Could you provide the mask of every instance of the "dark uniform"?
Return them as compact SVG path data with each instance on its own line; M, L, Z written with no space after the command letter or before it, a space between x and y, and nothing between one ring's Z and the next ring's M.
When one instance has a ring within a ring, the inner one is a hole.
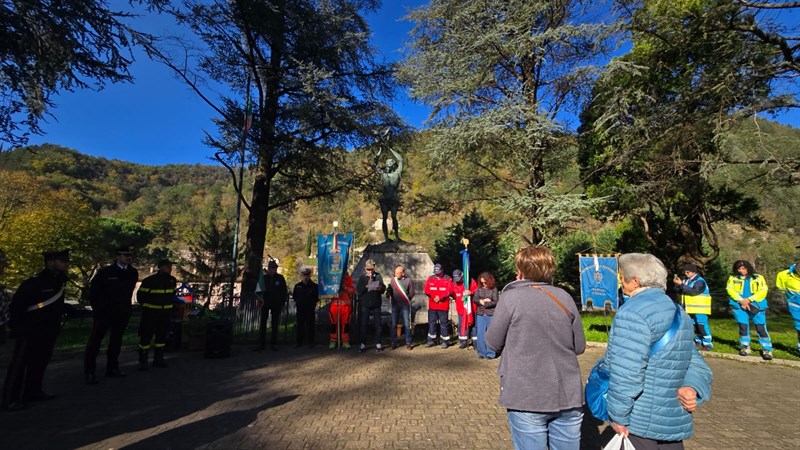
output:
M118 377L126 375L119 368L119 358L123 336L132 312L131 300L138 278L138 271L130 265L124 268L117 263L98 269L90 284L90 301L93 311L93 326L86 346L84 366L87 383L96 384L95 374L96 360L102 341L106 334L110 332L109 342L107 350L106 377Z
M264 298L264 304L261 309L259 332L260 339L259 344L259 349L264 349L266 342L266 327L267 315L271 313L271 338L270 343L273 350L277 350L277 337L281 311L288 299L288 287L284 277L280 274L267 271L264 274L265 285ZM277 264L271 261L270 266L274 264L277 269Z
M308 338L309 344L313 345L315 340L315 309L319 298L318 285L309 279L307 283L302 281L297 283L294 287L293 292L293 296L296 306L296 337L298 346L302 345L304 341L304 336Z
M154 351L153 367L167 367L163 356L176 293L177 279L168 273L159 271L143 280L137 292L137 301L142 305L142 313L139 331L139 360L140 370L147 370L148 360L148 355L151 339L155 336L153 347Z
M23 407L25 402L47 399L54 397L42 391L43 376L52 354L56 340L60 330L61 319L64 311L64 295L67 278L65 273L46 269L38 274L24 281L12 297L10 308L10 322L11 336L16 339L14 353L7 372L3 389L2 408L11 410ZM45 258L54 258L68 261L69 251L44 253Z

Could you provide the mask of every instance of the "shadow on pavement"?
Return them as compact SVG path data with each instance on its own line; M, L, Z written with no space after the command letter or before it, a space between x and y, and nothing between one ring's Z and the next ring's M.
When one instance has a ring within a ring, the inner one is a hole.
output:
M277 398L271 401L250 409L227 412L166 431L128 446L122 448L128 450L147 450L157 448L173 448L180 445L182 438L189 436L204 435L206 442L210 443L236 432L238 430L246 427L254 422L261 411L283 405L297 399L300 395L291 395Z

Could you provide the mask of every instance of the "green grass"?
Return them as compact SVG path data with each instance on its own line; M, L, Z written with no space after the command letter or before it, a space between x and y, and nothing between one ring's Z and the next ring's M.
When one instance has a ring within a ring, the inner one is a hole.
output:
M792 318L787 315L776 315L767 317L767 326L774 348L773 354L775 358L800 361L800 357L796 351L797 345L797 336ZM709 320L714 344L714 351L722 353L737 354L739 349L738 338L738 325L732 317L713 317ZM583 312L581 316L587 341L600 342L607 342L613 314L605 314L601 312ZM757 335L752 323L750 327L751 337L751 344L756 354L759 348Z
M56 343L56 351L84 349L91 331L93 322L92 318L85 318L83 319L73 319L66 321L61 330ZM123 336L123 346L136 345L139 341L138 332L140 315L134 314L131 318L129 323ZM108 336L106 336L105 341L107 343Z

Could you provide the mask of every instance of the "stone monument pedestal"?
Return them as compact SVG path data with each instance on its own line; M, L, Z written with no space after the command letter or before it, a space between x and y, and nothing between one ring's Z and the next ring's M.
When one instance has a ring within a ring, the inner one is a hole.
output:
M355 283L364 272L364 266L366 259L373 259L376 263L376 269L383 277L384 283L388 286L390 280L394 275L394 268L398 265L403 265L405 269L405 274L413 280L416 294L411 303L411 317L413 323L427 323L427 298L423 290L425 282L433 273L434 264L426 250L417 244L400 241L390 241L379 244L369 244L364 250L360 261L356 264L352 275ZM390 302L384 297L382 308L382 315L391 314Z

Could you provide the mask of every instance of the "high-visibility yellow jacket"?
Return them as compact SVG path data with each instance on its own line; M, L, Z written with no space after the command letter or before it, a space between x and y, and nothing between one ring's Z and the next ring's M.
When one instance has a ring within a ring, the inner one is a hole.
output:
M681 285L676 286L681 294L681 303L685 308L687 313L692 314L698 314L711 315L711 298L708 286L704 279L697 274L694 278L686 279ZM703 287L702 291L696 288Z
M760 302L765 301L768 291L768 287L764 277L758 274L753 274L750 278L750 287L751 293L750 300L754 302ZM742 294L744 290L744 286L745 278L739 275L731 275L728 280L726 290L731 300L737 302L743 300Z
M800 276L795 271L796 265L792 265L789 269L781 272L777 275L776 282L776 287L785 293L788 307L800 308Z

